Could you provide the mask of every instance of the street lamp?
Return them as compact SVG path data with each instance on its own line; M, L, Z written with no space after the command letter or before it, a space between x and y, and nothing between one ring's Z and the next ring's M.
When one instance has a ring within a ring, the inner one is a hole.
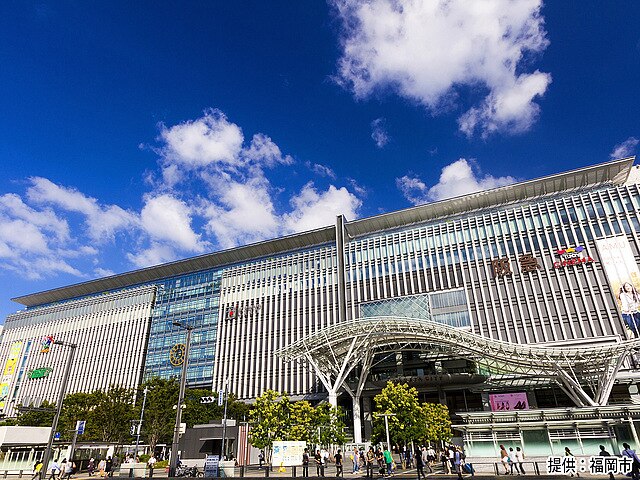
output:
M42 462L42 471L45 476L48 469L48 464L51 457L51 453L54 436L57 428L62 406L66 391L70 374L71 367L77 346L76 344L71 343L58 340L54 340L53 344L69 347L69 350L65 369L56 407L56 413L54 417L47 445Z
M193 326L186 325L178 321L174 321L173 325L181 328L187 330L187 335L181 374L180 386L178 402L176 408L176 420L172 445L171 454L171 458L169 470L169 477L174 477L176 472L179 443L182 409L182 405L184 401L184 395L186 380L191 333L194 328Z
M386 436L387 444L387 450L388 448L390 452L391 451L390 440L389 432L388 417L392 416L396 416L396 414L392 413L386 413L382 414L375 414L376 417L384 417L385 421Z
M138 455L139 444L141 431L141 426L143 421L143 417L147 398L148 388L143 389L143 401L142 405L140 418L137 426L136 435L136 445L134 453L134 460ZM152 454L153 456L153 451Z

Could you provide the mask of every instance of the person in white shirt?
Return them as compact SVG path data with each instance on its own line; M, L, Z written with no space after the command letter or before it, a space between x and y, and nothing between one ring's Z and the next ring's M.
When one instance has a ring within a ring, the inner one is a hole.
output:
M516 470L519 470L519 473L525 474L525 471L523 467L524 457L524 453L520 447L516 447L516 451L515 454L517 462L516 466Z

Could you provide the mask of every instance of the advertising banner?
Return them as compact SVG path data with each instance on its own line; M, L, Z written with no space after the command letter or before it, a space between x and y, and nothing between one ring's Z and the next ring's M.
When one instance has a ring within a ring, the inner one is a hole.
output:
M503 411L524 410L528 410L529 406L527 396L525 392L515 392L517 393L493 394L489 394L490 403L492 411Z
M607 278L623 320L630 332L630 336L640 337L640 291L640 271L633 254L627 238L621 235L615 237L597 240L596 243Z
M7 397L9 396L11 383L15 374L22 350L23 342L19 341L12 344L10 348L9 353L4 365L2 379L0 383L0 411L3 411L5 406Z
M297 466L302 465L303 454L307 444L303 441L275 441L273 444L272 461L272 465L277 466Z

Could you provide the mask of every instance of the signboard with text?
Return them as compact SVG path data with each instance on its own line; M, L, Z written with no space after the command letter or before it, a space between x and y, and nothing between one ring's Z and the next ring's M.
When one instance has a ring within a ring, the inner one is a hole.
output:
M517 393L489 394L490 403L492 411L503 411L524 410L528 410L529 406L526 392L515 392Z
M272 465L277 466L297 466L302 465L303 454L306 447L306 442L302 441L273 441Z

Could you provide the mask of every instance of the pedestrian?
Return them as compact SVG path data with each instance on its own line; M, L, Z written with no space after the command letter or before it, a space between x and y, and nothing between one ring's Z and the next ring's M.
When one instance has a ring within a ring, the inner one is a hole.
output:
M148 458L147 465L149 469L149 476L150 478L153 477L153 473L157 459L156 459L154 454L153 453L149 459Z
M509 455L504 445L500 445L500 460L505 470L504 474L509 474L508 466L509 460Z
M440 460L442 465L443 471L443 473L451 474L450 463L448 458L447 451L446 449L443 449L440 454Z
M612 455L604 448L606 447L602 445L598 445L600 450L598 454L600 456L610 457ZM609 474L609 479L611 480L615 480L614 474L611 471Z
M520 472L517 468L517 459L516 454L513 448L511 447L510 446L508 456L508 460L510 467L510 473L513 474L514 467L516 467L516 472L519 476Z
M640 480L640 459L636 453L635 450L631 449L629 443L623 443L624 450L620 453L624 456L632 459L631 480Z
M516 466L516 470L520 469L519 470L519 473L523 474L524 476L525 472L523 465L524 459L525 458L523 450L519 447L516 447L516 454L515 454L517 462Z
M422 460L423 466L428 468L430 473L433 473L433 468L432 468L430 459L429 454L429 450L424 447L426 446L422 446L420 453L420 456ZM417 451L416 454L416 458L417 460L418 453Z
M264 465L265 461L265 455L263 450L261 450L258 456L259 462L259 469L262 469Z
M49 480L57 480L59 479L60 471L60 466L58 462L58 461L57 457L52 463L50 467L51 473Z
M367 451L365 459L366 469L366 474L367 478L373 478L373 475L374 463L376 459L375 453L372 446L370 446L368 451Z
M315 455L314 458L316 464L317 474L318 477L324 477L324 460L320 450L317 450Z
M101 459L98 464L98 470L101 477L104 477L105 475L106 463L105 459Z
M342 464L343 457L339 448L337 452L334 457L335 462L336 466L336 477L343 477L343 462Z
M43 466L42 461L38 459L35 463L33 469L33 473L32 480L40 479L41 475L41 471Z
M112 477L113 475L113 461L111 457L107 457L105 464L105 473L107 477Z
M574 456L570 450L569 447L565 447L565 456L568 457L574 457ZM578 477L580 476L576 468L576 474L575 472L576 477ZM574 476L573 472L570 476ZM633 480L637 480L639 479L635 479Z
M435 450L431 444L430 443L427 449L427 461L429 465L429 467L431 467L435 465L436 458L436 454Z
M309 462L310 458L308 450L308 448L305 448L303 453L302 464L302 476L305 478L309 476Z
M450 474L455 472L455 447L449 444L448 448L447 453L448 451L448 457L450 465L450 470L449 472Z
M460 448L461 447L454 447L454 465L455 471L458 475L458 479L462 479L462 465L464 461L465 458L463 453Z
M387 475L390 476L392 475L392 467L393 459L390 451L389 450L388 445L383 452L384 458L384 460L386 464L387 470Z
M376 458L378 465L380 474L383 475L386 473L386 469L385 458L381 448L379 446L376 452Z
M87 471L89 476L93 476L93 475L95 471L95 459L92 457L91 457L88 463L87 467Z
M424 471L424 466L425 464L423 458L421 449L417 449L415 454L416 466L418 480L421 480L421 477L426 480L426 475Z
M355 474L359 471L359 462L360 458L359 451L357 447L354 447L353 451L350 457L353 463L353 466L352 473Z
M68 480L70 479L72 474L74 473L75 464L71 459L65 463L63 459L63 462L65 465L62 476L61 475L61 480L65 480L65 476Z

